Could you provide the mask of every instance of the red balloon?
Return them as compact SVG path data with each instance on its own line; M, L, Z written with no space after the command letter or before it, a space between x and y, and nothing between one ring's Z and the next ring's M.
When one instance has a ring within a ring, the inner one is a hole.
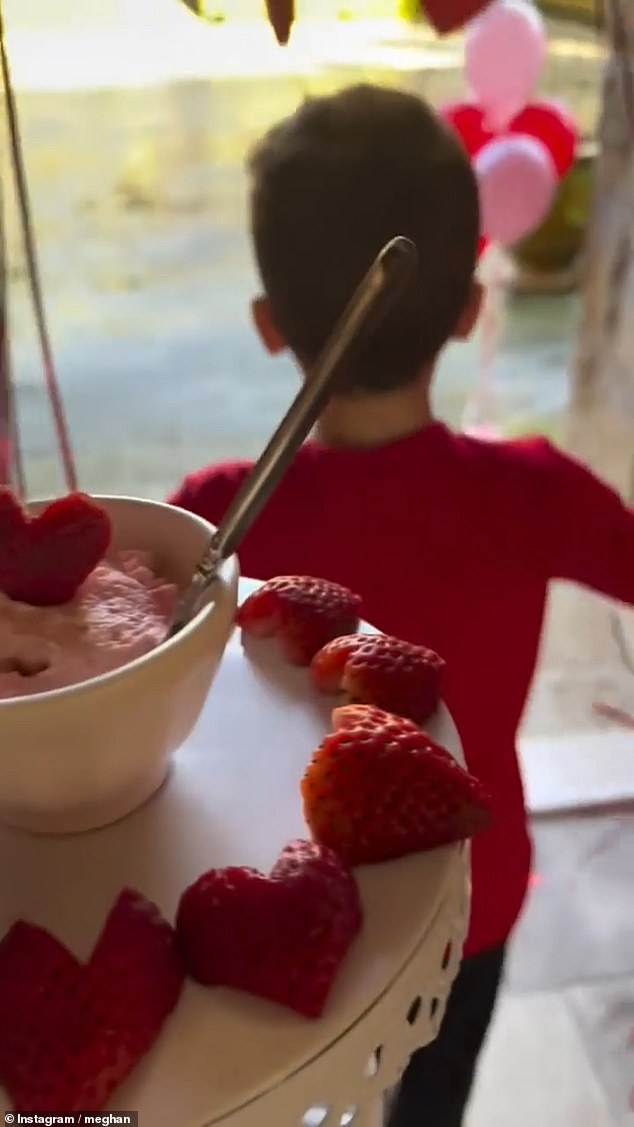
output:
M421 0L421 9L438 32L445 33L458 30L488 7L491 0Z
M470 157L474 156L492 139L492 135L484 126L485 113L477 104L470 102L447 103L439 112L441 117L458 135L462 141Z
M541 101L530 104L513 119L509 127L510 132L529 135L541 142L547 149L552 157L560 177L564 177L573 165L579 140L578 129L573 119L564 108L552 101Z
M478 260L482 258L482 257L489 245L489 241L486 236L482 235L479 240L477 256Z

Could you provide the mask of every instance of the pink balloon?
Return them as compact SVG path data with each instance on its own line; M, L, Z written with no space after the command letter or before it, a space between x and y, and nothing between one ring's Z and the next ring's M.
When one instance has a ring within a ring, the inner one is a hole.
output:
M467 81L472 93L485 111L487 126L496 132L504 129L514 115L524 108L534 91L546 57L546 33L544 21L535 7L524 0L498 0L468 27L465 45L465 64Z
M481 216L481 234L487 239L505 246L513 245L535 230L546 217L554 199L558 183L557 169L552 157L544 145L533 137L511 134L491 141L476 155L474 166L479 185Z

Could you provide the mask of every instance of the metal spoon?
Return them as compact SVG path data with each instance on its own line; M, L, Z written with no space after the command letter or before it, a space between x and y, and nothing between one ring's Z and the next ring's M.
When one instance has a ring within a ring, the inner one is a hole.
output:
M196 568L190 583L179 601L167 637L174 637L194 616L200 607L202 597L216 579L221 562L233 554L247 531L260 512L326 405L350 348L370 325L376 323L413 275L418 259L416 247L410 240L399 235L383 248L353 296L315 366L231 504Z

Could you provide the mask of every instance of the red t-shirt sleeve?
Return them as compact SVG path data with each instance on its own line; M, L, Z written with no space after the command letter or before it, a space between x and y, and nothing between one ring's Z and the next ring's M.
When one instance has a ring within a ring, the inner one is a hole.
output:
M580 463L544 441L540 445L539 455L542 465L542 501L546 518L544 533L547 538L544 548L550 577L571 580L627 604L634 604L634 510L624 503L620 496Z
M215 525L219 524L236 492L249 470L248 464L235 462L216 466L187 476L178 489L168 497L168 502L198 515Z

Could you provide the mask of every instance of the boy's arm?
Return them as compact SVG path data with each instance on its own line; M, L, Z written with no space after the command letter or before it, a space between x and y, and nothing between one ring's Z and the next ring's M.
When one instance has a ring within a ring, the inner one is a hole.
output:
M545 489L542 499L548 516L546 532L549 540L544 546L550 577L571 580L624 603L634 605L634 510L623 502L619 495L578 462L546 442L542 448L546 473L543 482Z
M187 476L176 491L168 497L168 503L183 508L200 516L214 524L218 525L249 469L249 464L234 462L216 466Z

